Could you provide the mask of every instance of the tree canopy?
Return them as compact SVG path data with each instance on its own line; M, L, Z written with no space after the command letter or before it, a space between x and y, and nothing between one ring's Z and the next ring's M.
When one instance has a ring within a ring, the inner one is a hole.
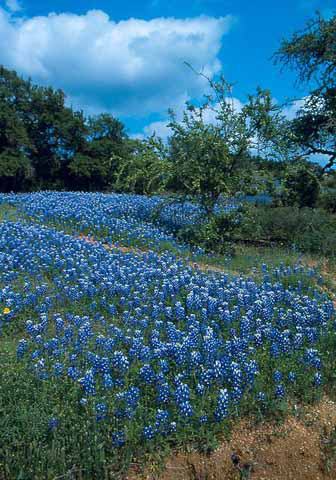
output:
M87 117L80 111L76 111L67 106L64 92L52 88L34 85L31 81L22 79L13 71L0 66L0 170L1 190L6 191L45 188L63 188L97 190L111 187L116 166L111 159L113 155L124 156L128 153L127 140L124 125L109 114L102 114L95 117Z
M298 73L297 81L305 83L311 87L310 93L302 100L302 105L295 118L291 121L292 140L301 155L305 156L318 155L323 155L326 161L323 172L334 166L336 159L336 15L326 20L318 13L315 18L309 21L303 31L296 33L289 39L284 40L275 55L275 61L285 67L289 67Z

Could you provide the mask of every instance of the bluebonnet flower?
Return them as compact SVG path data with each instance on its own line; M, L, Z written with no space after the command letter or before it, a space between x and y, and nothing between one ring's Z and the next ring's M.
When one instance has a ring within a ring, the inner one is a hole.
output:
M27 351L28 347L28 343L26 339L22 339L18 342L17 351L17 356L18 358L22 358L26 351Z
M81 372L78 368L74 366L70 366L67 371L67 375L73 380L78 380L81 374Z
M191 417L193 414L193 409L191 403L188 401L183 401L178 404L179 410L182 416L187 417Z
M196 386L196 391L198 395L203 395L205 391L205 386L203 384L199 383Z
M125 433L122 431L117 431L112 434L112 445L115 447L122 447L126 442L125 437Z
M227 389L221 389L218 396L216 409L215 410L215 418L218 422L219 421L223 420L228 414L229 400L229 395Z
M106 389L110 389L112 388L114 384L112 376L108 373L104 373L103 376L103 385Z
M259 391L257 395L257 400L262 403L264 403L266 400L266 396L264 392L260 391Z
M161 383L157 384L156 388L157 390L157 401L164 404L169 402L170 396L170 388L168 383L164 382L165 383Z
M112 358L111 362L114 369L115 368L120 373L124 373L128 370L129 366L129 362L125 354L124 354L120 351L115 351Z
M144 427L143 432L144 438L147 440L152 440L155 436L156 432L154 427L151 425L149 425Z
M93 372L92 370L88 370L85 374L79 381L83 388L85 393L89 395L95 395L96 391L95 386L95 382Z
M54 372L55 376L59 377L60 376L62 375L64 369L64 365L62 363L58 362L57 361L54 365Z
M140 390L138 387L132 386L125 392L124 393L124 398L126 402L128 407L132 409L136 408L140 399Z
M59 425L59 419L55 417L51 417L48 423L48 427L50 431L52 431L56 430Z
M315 386L320 386L322 383L322 376L320 372L317 372L314 374L313 383Z
M284 398L285 394L285 389L283 384L277 384L275 390L275 394L277 398Z
M182 427L192 414L200 421L199 404L221 391L214 408L215 417L208 411L208 422L227 418L232 404L238 412L242 396L253 395L263 403L264 395L258 394L257 380L264 375L264 360L274 364L274 388L277 396L284 396L285 381L294 381L294 376L285 374L290 367L296 374L298 383L305 374L317 385L322 379L319 373L322 366L319 340L328 330L333 321L334 305L319 291L305 294L305 284L286 288L287 277L295 273L306 274L303 267L279 266L275 271L265 265L262 282L194 269L167 252L159 254L152 250L143 255L120 252L117 248L107 251L99 242L94 244L37 224L45 222L64 223L75 232L95 231L110 244L139 241L151 250L162 240L172 242L180 253L182 246L175 241L174 236L151 222L150 215L163 199L130 195L41 192L12 198L22 211L38 222L31 224L4 222L0 223L0 255L7 267L0 272L0 301L17 314L31 312L31 319L26 324L27 343L18 344L18 357L35 371L40 379L52 378L53 382L74 382L82 386L83 404L93 402L92 396L97 392L98 401L102 403L101 391L110 397L121 432L136 414L142 398L146 400L140 427L151 426L155 435L159 431L160 420L152 417L153 409L165 410L170 415L165 432L173 434L179 425L171 421L176 408ZM164 225L193 224L197 205L178 206L164 207L160 217ZM24 293L16 291L18 275L23 277ZM147 399L155 400L147 412ZM79 311L86 309L86 314L75 313L75 303ZM266 358L258 365L259 354Z
M315 349L310 348L306 349L304 358L307 365L311 366L315 368L320 369L321 367L321 360L316 349Z
M166 410L158 409L156 414L155 421L155 427L156 431L162 434L166 434L168 432L169 426L169 412Z
M142 366L140 370L140 374L141 378L145 383L150 384L154 383L155 379L155 373L151 366L147 364L146 364Z
M106 418L107 414L107 405L104 403L98 403L95 408L96 414L96 420L99 421L103 420Z
M170 422L169 427L169 432L172 433L176 432L177 430L177 423L175 422Z

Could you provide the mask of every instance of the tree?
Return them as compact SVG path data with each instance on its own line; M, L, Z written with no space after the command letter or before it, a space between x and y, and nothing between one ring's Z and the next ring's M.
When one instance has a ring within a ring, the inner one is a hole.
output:
M13 149L5 149L0 152L0 173L1 191L7 192L21 190L26 186L28 181L32 178L33 172L28 158L23 154L18 151L14 151Z
M153 135L145 140L129 140L129 144L130 150L127 156L119 157L114 157L118 164L117 169L116 180L114 186L119 191L125 191L140 194L146 194L161 193L167 189L170 179L171 169L171 165L167 157L167 149L162 140Z
M323 169L323 173L333 167L336 161L336 15L327 20L317 13L315 18L308 22L304 30L293 35L291 39L283 41L275 56L276 62L293 69L298 73L298 81L310 85L312 89L309 95L303 99L303 105L291 123L292 142L297 148L301 156L322 155L326 158L326 163Z
M77 188L93 190L102 190L113 187L117 171L117 158L127 158L129 151L124 125L118 120L108 114L102 114L95 117L90 117L87 122L86 126L87 130L85 143L80 147L69 163L68 169L72 183L75 182Z
M77 152L84 147L86 141L85 136L87 130L85 124L85 120L82 112L75 112L70 108L65 106L65 94L60 90L55 91L51 88L37 87L31 87L30 98L30 104L25 113L25 122L28 134L32 144L30 155L31 161L36 173L36 181L41 185L53 186L54 182L65 183L66 167Z
M290 164L287 168L284 176L283 187L283 203L290 206L294 205L300 208L306 207L310 207L312 208L316 206L320 191L320 183L318 179L317 172L313 165L309 165L306 161L294 164Z
M171 111L171 121L169 125L172 130L172 135L169 141L174 187L180 193L197 198L207 214L211 215L218 200L221 195L229 197L244 193L257 185L259 177L253 173L257 165L251 161L251 152L263 153L265 160L269 156L273 159L278 154L280 159L283 151L279 148L277 152L274 147L273 133L279 122L283 120L279 108L273 102L269 91L258 89L256 95L250 96L246 105L238 107L232 95L232 86L221 76L217 82L207 79L210 85L212 94L205 96L205 101L199 108L189 103L184 113L182 122L177 121L175 115Z
M41 87L33 85L30 80L24 80L15 73L0 66L0 150L7 150L2 156L3 173L7 167L8 177L17 190L27 188L27 182L21 182L28 174L30 182L38 188L58 185L64 188L66 181L66 165L83 146L86 141L86 129L85 120L82 112L76 112L65 106L65 94L60 90L55 90L49 87ZM9 158L14 159L11 168L8 162ZM19 169L15 170L15 164Z
M26 184L27 180L32 177L32 170L30 161L27 155L31 147L31 143L23 120L18 107L25 97L26 89L25 83L14 74L0 66L0 172L1 190L6 191L14 190L23 188Z
M315 17L308 21L303 31L294 33L291 39L287 40L283 40L279 49L274 56L275 61L296 71L300 82L312 82L315 86L314 90L322 91L327 90L336 83L336 17L335 15L328 19L324 19L318 12Z
M23 190L29 188L87 188L95 191L112 187L116 171L116 163L112 156L125 157L129 151L128 140L122 122L107 114L86 118L82 111L75 111L66 105L66 98L63 91L35 85L29 80L22 79L13 71L0 66L0 158L1 186L3 190Z

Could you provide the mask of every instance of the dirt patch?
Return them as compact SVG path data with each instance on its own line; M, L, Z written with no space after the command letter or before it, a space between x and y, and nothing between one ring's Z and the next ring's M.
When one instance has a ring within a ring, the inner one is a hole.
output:
M336 464L328 463L324 449L324 444L336 426L336 404L325 397L317 406L303 408L297 417L290 417L281 425L266 424L254 425L246 421L241 421L233 430L230 441L223 442L220 448L208 457L195 452L187 453L177 453L168 459L161 474L147 473L141 476L135 473L128 476L128 480L139 480L140 478L148 480L236 480L240 479L263 480L336 480Z
M107 250L117 250L123 253L131 253L137 255L143 255L149 251L146 249L141 249L137 247L129 247L112 244L103 243L91 237L82 234L77 237L91 244L103 246ZM193 268L198 269L205 272L209 271L214 272L223 273L225 269L213 265L209 265L205 263L198 263L190 261L185 262Z
M123 253L132 253L138 255L142 255L147 252L146 251L145 249L141 249L134 247L129 247L112 244L103 243L91 237L84 235L80 234L78 238L85 241L90 244L99 245L103 247L107 250L117 250Z

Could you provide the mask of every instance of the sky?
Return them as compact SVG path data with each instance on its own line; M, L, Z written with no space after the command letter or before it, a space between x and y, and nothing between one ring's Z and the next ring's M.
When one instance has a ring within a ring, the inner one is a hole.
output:
M207 87L205 80L191 71L184 62L190 63L197 72L201 70L211 79L222 73L228 81L234 84L233 94L238 105L244 103L248 94L254 92L257 86L270 89L274 98L283 104L287 99L304 97L308 92L294 85L295 77L293 73L280 70L271 59L283 38L289 38L293 32L302 29L306 21L318 10L328 18L336 9L336 0L130 0L122 2L111 0L0 0L0 63L37 83L63 89L66 94L68 104L89 114L108 112L123 121L129 134L140 137L154 132L163 136L167 135L168 108L173 108L180 116L186 101L200 101ZM288 108L289 115L293 114L293 109Z

